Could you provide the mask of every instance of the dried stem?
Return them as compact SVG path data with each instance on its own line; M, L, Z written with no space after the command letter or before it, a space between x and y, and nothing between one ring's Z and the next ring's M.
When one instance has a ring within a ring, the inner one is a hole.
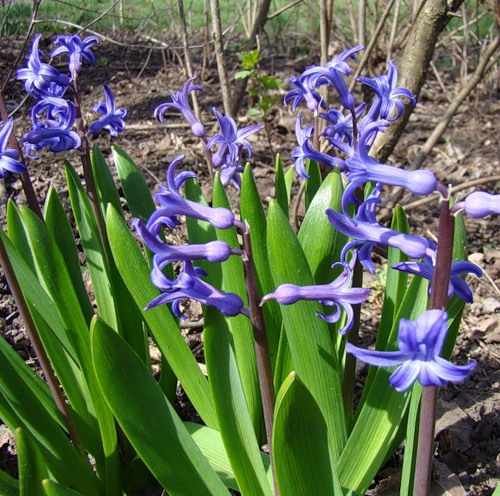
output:
M413 496L427 496L429 492L433 457L436 408L438 387L423 387L420 410L420 418L416 464L415 471ZM431 302L431 309L445 310L448 298L448 290L451 273L454 231L454 216L450 214L450 208L449 199L441 203L436 261L432 279Z

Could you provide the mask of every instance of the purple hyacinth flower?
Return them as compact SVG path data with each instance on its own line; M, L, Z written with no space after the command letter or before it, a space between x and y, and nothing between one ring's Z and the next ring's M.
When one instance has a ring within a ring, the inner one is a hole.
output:
M271 299L277 300L280 304L287 305L292 304L300 300L318 301L323 305L336 307L335 313L327 315L316 311L316 315L330 324L337 322L341 316L341 308L346 312L346 323L339 331L342 335L351 329L354 320L352 305L362 303L367 299L371 292L368 288L351 288L352 274L356 258L356 253L354 253L350 263L336 263L332 267L343 267L344 270L341 275L329 284L309 286L298 286L291 284L285 284L281 285L273 292L267 295L262 299L261 304Z
M379 184L367 200L361 204L354 220L347 216L330 209L325 210L328 218L334 229L347 236L354 239L345 245L341 253L341 261L345 262L347 254L352 248L362 246L359 250L359 258L361 263L372 275L376 270L371 258L371 250L376 244L394 247L399 249L410 258L419 259L425 256L434 256L434 251L427 240L421 236L405 234L382 226L378 223L375 217L375 208L380 201L379 197L381 188Z
M468 273L473 273L478 277L482 277L482 270L477 265L467 261L459 261L452 264L451 276L448 291L448 298L450 298L455 294L468 303L472 303L473 299L473 293L465 281L460 277ZM413 262L402 262L391 266L395 269L419 276L431 281L434 269L433 258L425 256L421 262L411 261ZM429 294L431 291L431 285L429 285Z
M41 116L45 113L46 120L58 122L65 122L70 116L68 115L69 111L68 101L60 97L56 97L46 96L39 100L31 109L31 116L32 124L35 128L39 125Z
M34 122L34 129L23 136L23 141L26 145L27 155L37 160L38 156L33 155L32 151L37 151L47 147L53 152L59 152L79 148L82 143L78 134L70 129L74 126L76 110L73 103L59 99L66 104L65 110L61 107L56 120L47 119L45 122Z
M402 115L405 105L400 99L402 96L408 98L411 106L415 105L416 101L415 97L411 91L406 88L396 86L398 74L396 65L390 60L388 74L380 75L374 78L362 77L357 78L357 80L372 88L376 95L376 99L370 109L369 114L370 119L375 122L378 118L390 121L395 121Z
M228 229L238 224L234 217L234 214L228 209L220 207L214 208L196 203L186 199L181 195L179 190L187 179L196 177L196 174L190 171L184 171L176 175L176 168L184 158L184 155L178 155L167 168L167 187L161 186L160 192L155 195L156 201L160 204L160 208L155 211L148 221L146 226L149 231L156 235L159 233L161 228L165 225L172 228L180 224L176 216L183 215L208 222L218 229Z
M342 201L343 211L347 213L347 203L357 203L355 196L355 192L358 187L368 182L382 183L383 184L403 187L415 194L423 196L433 193L436 189L438 185L438 181L432 172L424 170L409 171L388 165L380 163L369 155L371 140L378 131L383 131L389 124L386 122L374 122L365 126L361 132L357 150L352 157L348 158L345 163L349 171L348 178L349 183L345 190Z
M125 127L125 124L123 120L127 115L127 110L124 108L120 108L116 109L114 96L110 88L106 84L104 87L105 101L100 103L93 108L94 112L98 112L104 115L90 124L88 128L88 133L92 135L99 135L104 128L109 130L112 137L117 137L119 133L123 131Z
M324 84L331 84L335 88L339 95L341 105L350 110L354 109L355 105L355 97L349 92L345 77L350 75L351 70L346 61L350 58L355 59L355 53L364 48L360 44L335 56L332 60L323 66L313 66L306 69L301 77L310 77L311 83L314 87Z
M465 380L472 369L476 366L476 362L472 360L466 365L455 365L440 356L447 333L447 312L440 310L428 310L423 313L414 321L401 318L398 336L399 346L399 351L383 351L365 350L348 343L345 350L360 360L371 365L381 367L397 367L396 371L390 376L389 382L399 393L408 390L417 379L423 387L433 386L442 387L447 381L458 382Z
M38 47L41 34L37 34L33 40L32 49L28 57L27 63L27 67L23 68L17 70L16 75L17 79L24 80L24 84L26 92L35 97L43 96L52 83L65 88L69 85L70 81L67 75L63 74L48 64L41 62L40 57L42 53Z
M215 107L213 110L221 129L221 133L216 135L209 139L206 145L208 151L213 145L218 147L216 151L212 156L212 160L215 167L224 167L225 163L231 165L240 160L242 156L243 148L245 148L251 157L253 153L252 148L246 137L262 129L262 126L256 125L252 126L248 126L238 131L235 120L229 116L222 115Z
M146 306L145 310L168 303L172 303L172 310L175 315L182 319L186 318L180 309L180 303L182 299L192 299L198 301L203 304L217 308L223 314L229 316L235 316L241 314L249 317L248 311L244 306L242 299L238 295L231 293L224 293L199 278L206 275L205 271L198 267L194 267L190 261L183 261L182 270L178 277L174 280L168 279L162 271L164 265L158 263L154 256L153 263L153 268L151 274L151 279L154 285L164 293L155 298Z
M482 218L492 214L500 214L500 195L495 195L480 191L478 191L469 195L464 201L459 204L465 211L468 216L472 218Z
M187 80L183 87L182 91L172 93L171 96L172 102L161 104L154 109L154 116L163 122L165 112L170 109L180 112L184 118L189 124L194 135L204 140L206 133L205 127L196 117L190 106L188 96L191 91L199 91L203 92L203 88L198 85L191 85L192 81L198 76L193 76Z
M314 131L314 127L310 126L302 127L302 115L299 114L296 121L295 132L297 140L299 146L295 147L292 155L295 170L301 179L307 179L310 177L306 171L306 158L329 166L333 168L337 166L341 170L345 169L344 160L315 150L310 143L311 137Z
M329 123L323 130L322 135L335 147L339 149L348 156L352 156L354 152L352 148L353 144L353 114L351 113L345 115L337 109L329 109L327 113L320 113L320 116ZM364 102L354 109L357 120L366 107L366 103Z
M68 64L71 75L74 77L80 72L82 64L82 57L89 61L92 66L95 62L95 57L90 48L92 46L100 42L96 36L87 36L82 40L79 35L74 35L59 35L54 38L54 43L59 46L52 50L51 57L55 57L67 53L69 57L69 64Z
M135 229L145 244L152 252L156 254L158 265L164 266L169 263L177 261L184 261L205 259L210 262L224 262L233 254L239 256L243 254L243 250L231 248L226 242L220 241L214 241L203 244L196 244L179 246L175 245L170 245L162 241L159 236L149 231L147 227L142 220L135 218L132 223Z
M296 88L286 94L284 98L284 104L287 105L289 101L292 101L292 111L294 112L301 101L306 100L307 107L310 111L316 114L320 108L326 108L326 104L319 93L314 90L314 85L311 85L311 80L307 77L302 77L292 76L289 81L291 85Z
M27 172L27 168L19 160L19 151L7 147L9 140L9 138L13 128L13 119L9 119L0 127L0 178L4 178L7 171L13 173L20 173Z

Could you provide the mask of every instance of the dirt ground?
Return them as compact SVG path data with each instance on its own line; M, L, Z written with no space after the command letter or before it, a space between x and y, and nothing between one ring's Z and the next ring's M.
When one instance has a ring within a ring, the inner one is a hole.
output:
M450 384L441 390L436 439L437 450L433 494L469 495L490 495L500 480L500 253L500 216L479 220L467 220L470 256L485 272L481 280L471 277L470 283L475 294L473 304L467 305L453 360L461 364L473 359L479 363L467 382L458 385ZM165 58L159 52L119 47L103 43L96 48L98 62L83 79L81 88L93 84L94 90L86 92L83 103L90 109L101 97L100 84L106 83L114 90L117 105L128 108L127 130L115 141L140 164L152 188L165 179L165 166L180 152L187 154L187 165L200 174L203 185L208 183L201 146L190 135L182 120L174 115L159 125L152 116L153 109L160 103L167 101L170 92L180 90L185 79L178 57L169 52ZM500 174L498 111L500 107L500 88L496 80L490 78L463 104L444 137L423 165L435 173L442 182L455 185ZM403 166L411 161L446 109L448 101L436 79L431 75L420 96L418 105L390 162ZM3 277L0 281L1 308L0 323L2 332L26 361L36 362ZM270 138L274 154L279 152L287 168L292 164L291 155L295 143L294 118L289 109L279 106L269 118ZM50 184L60 191L65 191L61 160L42 155L42 159L28 163L37 194L43 200ZM253 168L264 198L273 197L273 161L266 137L262 134L252 141L254 148ZM264 69L284 82L302 66L315 63L317 59L297 59L292 47L266 54ZM203 120L209 130L216 123L210 107L222 107L214 61L211 57L202 81L198 81L206 90L200 97ZM380 314L381 294L377 289L377 280L368 280L374 289L374 294L362 310L362 340L368 344L372 341ZM434 202L409 209L412 226L426 236L435 237L437 214ZM401 457L396 454L376 480L370 494L398 494L398 479ZM12 198L19 203L25 202L19 181L9 176L0 186L0 222L5 225L6 199ZM0 465L13 474L16 470L10 436L0 428ZM19 40L0 39L0 75L13 62L20 44ZM22 84L12 81L5 92L12 109L24 99ZM442 76L449 97L460 89L460 80L452 70ZM28 101L14 117L18 138L27 128ZM189 345L198 353L201 349L201 331L195 329L188 332ZM106 136L99 141L106 156L110 156L111 139ZM482 188L500 194L500 181L482 184ZM417 198L409 196L401 200L402 205L410 205ZM74 153L70 159L75 165L79 159ZM254 123L242 118L240 126ZM466 188L461 194L472 192L473 188ZM376 261L381 264L385 261L380 256Z

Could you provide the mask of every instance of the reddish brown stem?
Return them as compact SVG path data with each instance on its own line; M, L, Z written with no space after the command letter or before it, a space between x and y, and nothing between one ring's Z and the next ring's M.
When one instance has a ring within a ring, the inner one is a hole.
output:
M435 420L438 389L437 387L423 387L420 410L420 422L414 482L414 496L425 496L429 494L434 445ZM448 290L451 272L453 253L454 225L454 216L450 214L450 207L449 200L441 202L436 260L432 281L431 300L430 309L445 310L448 298Z

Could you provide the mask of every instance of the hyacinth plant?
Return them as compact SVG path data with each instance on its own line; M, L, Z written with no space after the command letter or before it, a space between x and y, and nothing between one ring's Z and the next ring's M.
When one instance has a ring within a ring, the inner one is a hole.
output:
M261 130L258 125L239 129L234 119L212 110L221 131L211 136L190 108L189 94L203 89L191 79L153 112L161 121L179 112L201 142L214 180L209 202L182 155L167 158L166 181L153 198L134 161L114 145L113 160L126 201L125 209L103 154L88 140L106 129L114 136L124 130L125 109L116 107L111 88L104 86L105 100L94 108L97 118L87 126L83 119L77 81L84 60L93 64L95 37L57 36L52 57L68 56L68 75L43 61L37 34L26 65L17 75L35 101L31 111L33 129L20 140L31 158L44 148L56 153L78 149L83 163L85 189L70 162L65 162L69 198L90 277L95 305L85 287L73 232L57 192L50 188L42 212L27 189L30 208L8 204L7 233L0 231L1 262L47 381L41 380L4 340L0 340L0 416L16 435L20 479L0 471L0 493L8 495L101 495L137 494L150 484L159 484L171 495L223 495L232 489L246 495L364 494L387 457L405 440L401 494L426 495L430 472L436 391L448 381L464 381L476 363L455 364L450 362L464 304L473 298L463 275L482 272L467 260L462 212L474 218L500 213L500 197L479 191L453 204L446 189L430 171L409 171L376 161L369 153L374 140L416 100L408 90L397 86L397 67L391 62L387 74L357 80L374 91L372 103L358 102L345 83L360 45L337 55L324 66L312 66L289 80L293 88L284 98L295 112L304 102L310 116L298 113L293 165L285 175L280 158L276 158L275 197L265 210L247 157L252 157L251 136ZM385 187L402 186L417 195L439 194L440 212L438 243L411 232L403 209L396 207L390 228L377 223L377 210ZM358 346L359 310L371 292L361 284L363 271L376 272L371 253L375 246L387 247L389 267L375 350ZM185 299L200 301L204 316L205 377L180 332L179 323L186 318ZM29 174L3 103L0 136L0 174ZM297 234L289 222L291 187L295 171L305 182L305 216ZM182 420L174 407L179 382L200 418L198 423ZM371 365L355 410L353 404L355 358ZM150 343L161 352L161 374L157 380L151 373ZM317 89L326 84L343 108L330 108ZM187 243L175 246L167 242L169 232L185 228ZM239 204L230 206L225 187L237 188Z

